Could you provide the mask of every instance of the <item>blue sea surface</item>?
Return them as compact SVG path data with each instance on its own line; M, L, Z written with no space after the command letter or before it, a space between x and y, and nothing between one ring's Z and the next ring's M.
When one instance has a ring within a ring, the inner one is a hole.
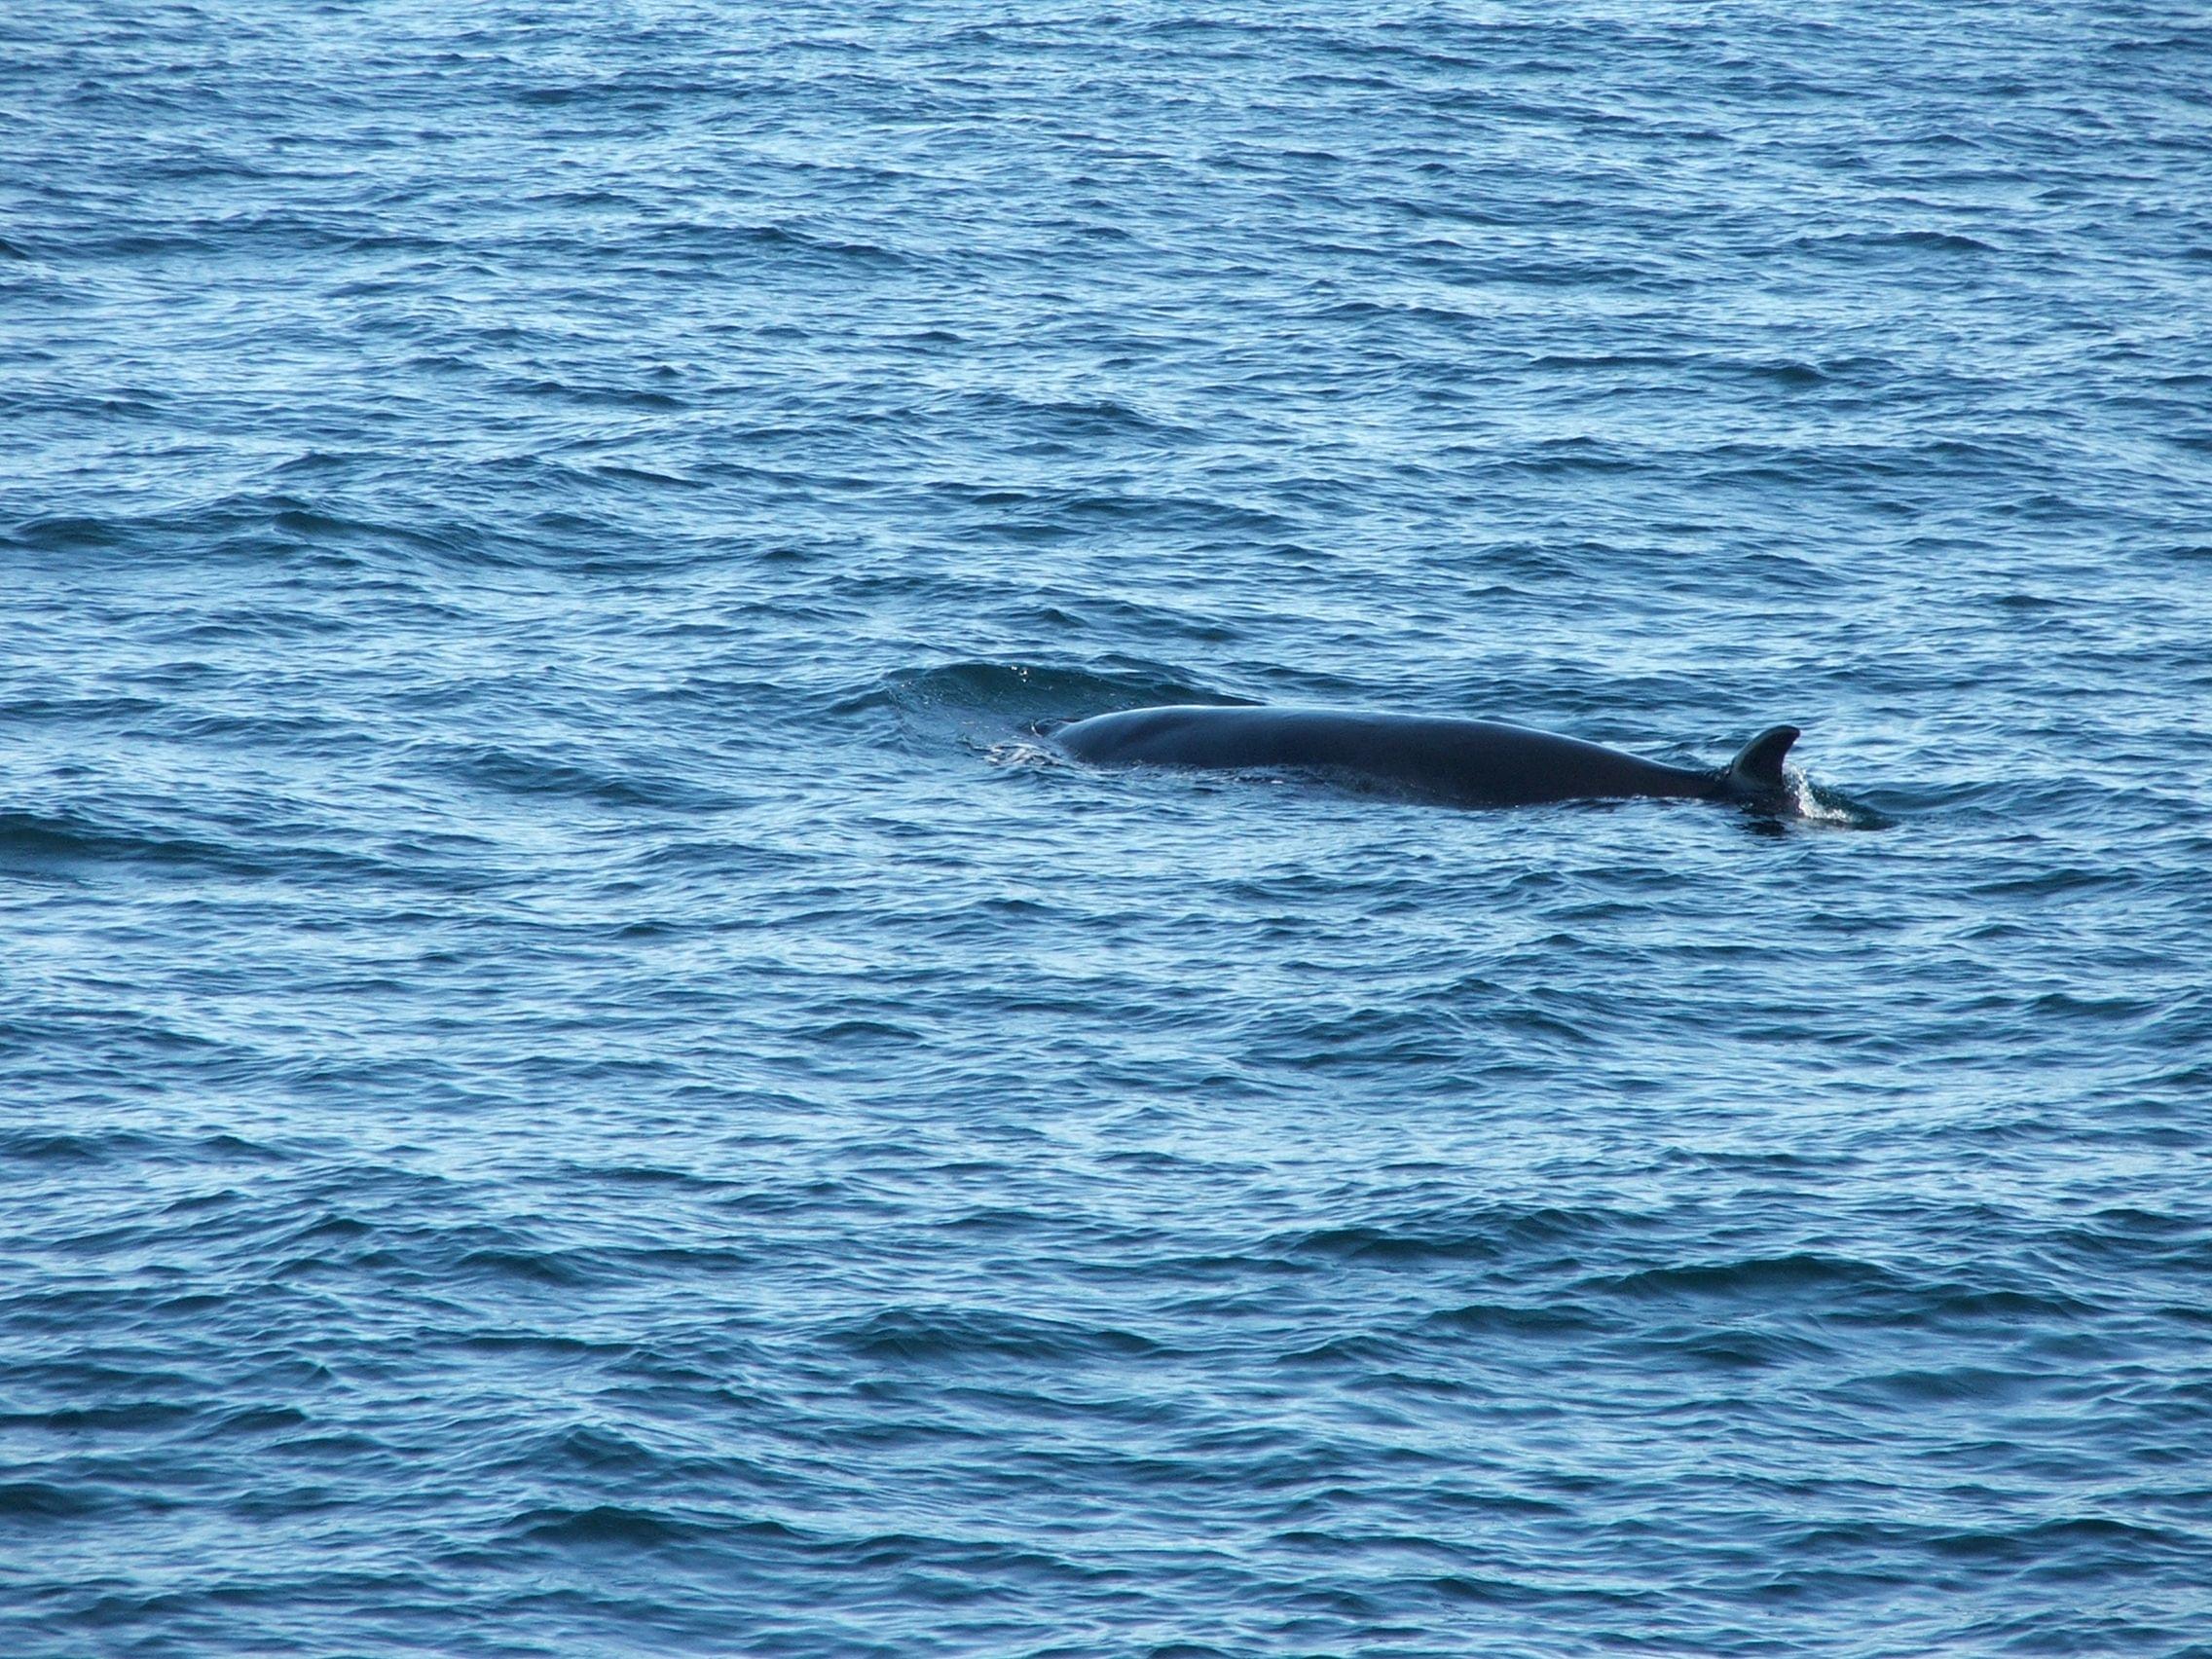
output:
M0 1629L8 1654L1336 1656L2212 1655L2212 32L2198 4L1183 4L17 0L0 12ZM1053 724L1114 708L1216 699L1499 718L1700 765L1784 719L1826 813L1788 824L1666 800L1459 812L1287 776L1096 770L1055 754Z

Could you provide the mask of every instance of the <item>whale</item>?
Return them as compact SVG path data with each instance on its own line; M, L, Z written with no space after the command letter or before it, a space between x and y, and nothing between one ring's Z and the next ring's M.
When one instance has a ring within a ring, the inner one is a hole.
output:
M1179 705L1119 711L1075 720L1051 732L1051 741L1077 760L1107 767L1151 766L1216 771L1294 771L1450 805L1494 807L1624 798L1693 799L1733 803L1763 814L1788 815L1798 809L1783 761L1801 730L1788 724L1771 725L1747 742L1726 764L1708 769L1671 765L1572 737L1518 725L1464 718L1263 705Z

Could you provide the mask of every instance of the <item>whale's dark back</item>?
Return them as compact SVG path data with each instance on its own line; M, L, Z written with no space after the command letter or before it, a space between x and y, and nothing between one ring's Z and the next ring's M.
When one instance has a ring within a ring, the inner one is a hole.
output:
M1101 765L1146 764L1207 769L1292 769L1330 773L1430 798L1469 805L1514 805L1585 798L1631 797L1714 798L1735 794L1727 774L1670 766L1581 740L1508 724L1454 718L1267 707L1177 706L1127 711L1078 721L1057 731L1055 740L1069 755Z

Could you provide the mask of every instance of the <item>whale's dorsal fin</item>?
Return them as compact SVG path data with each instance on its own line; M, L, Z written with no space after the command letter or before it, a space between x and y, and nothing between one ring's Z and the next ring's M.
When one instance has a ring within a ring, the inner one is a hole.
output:
M1793 725L1783 724L1768 728L1755 736L1741 749L1725 769L1726 781L1739 793L1751 795L1772 795L1785 792L1784 758L1801 732Z

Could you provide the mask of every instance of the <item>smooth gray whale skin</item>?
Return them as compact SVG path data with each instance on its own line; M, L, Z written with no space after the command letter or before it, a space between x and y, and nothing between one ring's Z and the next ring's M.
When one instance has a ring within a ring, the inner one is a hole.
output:
M1297 769L1332 774L1448 803L1472 806L1511 806L1583 799L1644 797L1722 800L1773 812L1790 810L1792 797L1782 763L1799 729L1782 724L1758 733L1726 766L1705 771L1668 765L1576 739L1514 725L1464 719L1260 706L1198 706L1142 708L1075 721L1051 734L1060 748L1079 759L1102 765L1149 765L1207 769Z

